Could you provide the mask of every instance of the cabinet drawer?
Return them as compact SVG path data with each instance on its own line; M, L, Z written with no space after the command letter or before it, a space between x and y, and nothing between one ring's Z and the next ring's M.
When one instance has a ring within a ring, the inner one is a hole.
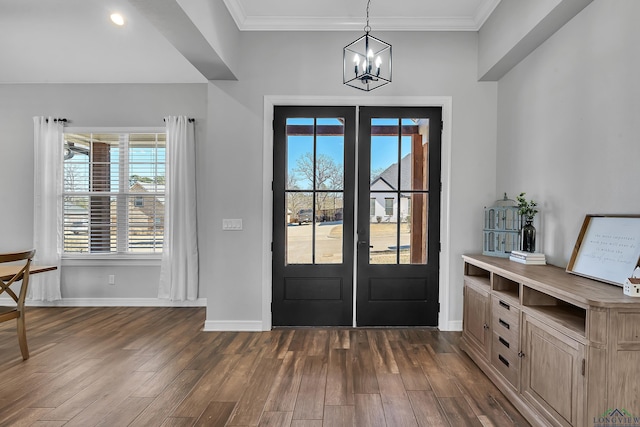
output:
M519 320L520 309L509 301L501 298L497 295L493 294L492 297L492 310L497 313L504 318L508 318L511 320Z
M492 325L493 331L503 336L511 338L519 336L519 317L514 318L492 310Z
M506 347L500 339L507 341L498 334L494 333L493 336L491 364L516 388L518 387L518 378L520 359L517 354L517 348L515 343L510 343L510 347Z
M492 344L494 348L505 354L509 353L515 355L519 352L519 347L518 338L517 334L515 337L511 334L500 334L495 332L491 335L493 336L493 340Z
M492 296L492 323L493 331L503 336L511 338L516 338L519 334L520 310L517 308L494 296Z

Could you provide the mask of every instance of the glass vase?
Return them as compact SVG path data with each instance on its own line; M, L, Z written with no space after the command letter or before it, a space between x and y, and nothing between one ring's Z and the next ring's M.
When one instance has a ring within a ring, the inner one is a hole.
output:
M535 252L536 236L536 230L532 223L533 219L525 218L525 224L522 228L521 233L521 249L526 252Z

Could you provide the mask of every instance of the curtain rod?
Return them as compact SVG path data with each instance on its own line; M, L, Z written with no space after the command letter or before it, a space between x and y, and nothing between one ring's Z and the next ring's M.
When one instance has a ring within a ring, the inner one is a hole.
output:
M65 118L54 118L53 121L56 122L61 122L66 123L69 121ZM49 122L49 118L45 119L47 123Z
M192 123L195 122L195 118L188 118L188 122ZM163 117L163 121L166 122L166 121Z

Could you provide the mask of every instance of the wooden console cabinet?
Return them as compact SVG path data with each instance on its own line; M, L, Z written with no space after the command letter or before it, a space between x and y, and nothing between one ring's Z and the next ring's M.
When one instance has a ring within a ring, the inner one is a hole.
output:
M572 275L557 267L546 265L524 265L504 259L480 255L464 255L464 295L462 348L534 426L591 426L608 411L618 409L636 417L640 416L640 298L626 297L619 287Z

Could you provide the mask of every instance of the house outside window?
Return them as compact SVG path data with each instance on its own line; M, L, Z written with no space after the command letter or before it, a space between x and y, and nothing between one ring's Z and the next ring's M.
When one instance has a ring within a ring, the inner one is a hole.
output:
M70 128L64 138L63 191L63 251L65 255L82 254L162 254L164 228L165 156L166 135L162 130L134 132L126 131L73 132Z
M375 209L376 199L374 198L370 198L370 216L373 217L375 216Z

